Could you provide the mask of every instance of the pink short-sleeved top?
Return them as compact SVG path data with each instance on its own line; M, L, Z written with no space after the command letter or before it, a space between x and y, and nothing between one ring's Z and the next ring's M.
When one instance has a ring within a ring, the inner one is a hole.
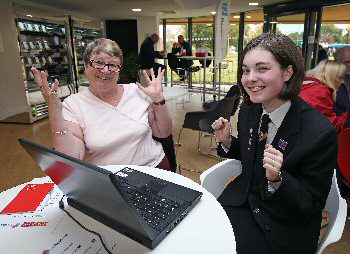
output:
M149 110L153 110L150 99L138 88L136 84L123 84L124 92L117 108L103 101L94 95L87 89L68 97L64 100L62 112L65 120L77 123L81 128L83 132L85 145L86 149L85 160L95 165L138 165L155 167L161 162L164 156L164 152L160 143L156 142L152 137L152 131L148 121Z

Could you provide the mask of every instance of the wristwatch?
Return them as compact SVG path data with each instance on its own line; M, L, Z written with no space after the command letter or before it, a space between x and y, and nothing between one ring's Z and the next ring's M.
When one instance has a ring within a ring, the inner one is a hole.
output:
M281 171L277 174L279 175L275 178L277 179L271 180L267 180L270 182L274 183L282 181L282 175Z

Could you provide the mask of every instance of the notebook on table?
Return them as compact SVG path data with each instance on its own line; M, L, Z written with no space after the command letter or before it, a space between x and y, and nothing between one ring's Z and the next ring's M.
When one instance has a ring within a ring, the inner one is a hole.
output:
M155 248L190 211L200 200L202 193L150 175L136 170L131 167L126 167L115 173L80 160L46 147L26 139L19 139L20 144L67 197L68 204L78 210L139 243L151 249Z

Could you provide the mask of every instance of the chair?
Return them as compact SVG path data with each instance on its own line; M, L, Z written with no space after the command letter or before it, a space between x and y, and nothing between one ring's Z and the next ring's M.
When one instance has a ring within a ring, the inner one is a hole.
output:
M224 98L229 98L235 96L240 96L240 89L238 85L233 85L227 92ZM203 109L206 111L212 110L219 102L220 101L215 101L211 100L203 103ZM234 107L238 108L239 100L237 100Z
M327 226L326 231L317 248L316 254L321 254L322 252L328 245L337 241L341 238L345 225L347 209L346 201L340 195L337 183L336 172L334 169L331 188L325 206L323 210L329 212L329 222ZM241 162L230 158L215 165L203 172L200 176L201 185L217 199L222 193L229 178L233 176L238 176L241 172Z
M176 156L173 138L173 136L171 135L165 138L161 138L153 136L151 137L155 140L161 143L162 146L165 154L167 157L169 161L170 167L172 172L176 172L177 166L176 160Z
M220 196L224 189L226 184L230 177L240 175L242 171L241 162L237 160L233 159L226 159L206 170L200 175L200 181L202 186L216 198Z
M346 220L347 212L347 205L346 200L341 197L337 182L336 173L335 169L332 179L332 185L327 199L326 204L323 210L329 212L329 216L328 220L329 222L325 233L323 237L319 243L317 249L316 254L321 254L326 247L330 244L336 242L341 238L344 228Z
M347 128L340 132L338 136L338 162L340 170L344 180L343 181L349 188L350 186L350 158L349 154L350 148L350 128Z
M234 97L222 99L214 109L207 111L199 111L187 112L185 116L184 122L180 130L177 143L180 144L181 133L183 129L189 129L199 131L198 147L198 151L203 154L216 158L220 158L205 152L200 149L201 138L202 132L214 133L210 125L217 119L220 117L224 117L225 119L229 119L235 112L238 109L234 107L235 103L239 98L238 96L234 96Z

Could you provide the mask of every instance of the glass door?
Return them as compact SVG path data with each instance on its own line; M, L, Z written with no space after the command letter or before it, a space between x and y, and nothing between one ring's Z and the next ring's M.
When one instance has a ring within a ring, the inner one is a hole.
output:
M292 12L269 15L266 16L266 20L264 31L272 31L275 33L281 33L286 35L290 37L300 49L304 57L305 61L305 66L307 70L314 67L317 60L317 54L319 47L318 40L320 28L320 21L321 9L310 8L306 10L296 12Z

